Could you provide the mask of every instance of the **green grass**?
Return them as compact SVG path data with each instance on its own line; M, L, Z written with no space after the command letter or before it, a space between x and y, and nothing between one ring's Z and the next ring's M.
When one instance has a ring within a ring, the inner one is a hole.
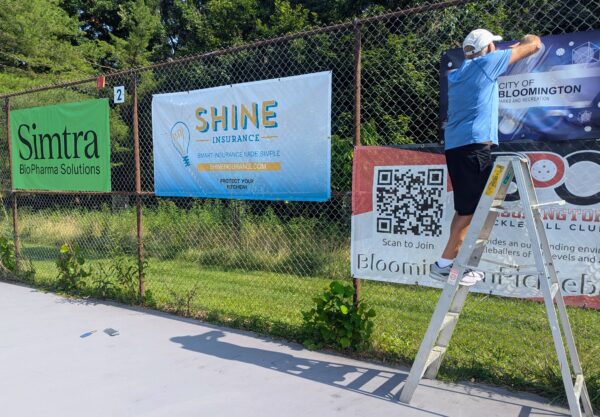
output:
M226 205L218 201L197 203L186 209L180 208L172 202L161 200L156 207L143 209L143 231L145 252L148 256L163 260L183 260L209 267L281 272L299 275L341 278L348 276L350 272L347 260L349 249L349 231L346 224L341 225L326 219L317 219L298 216L283 221L271 208L258 213L240 203ZM102 258L113 252L134 254L137 242L135 210L130 208L113 213L105 206L98 210L70 209L49 209L33 211L22 207L19 212L20 234L22 242L27 243L32 259L43 259L48 257L45 249L57 247L66 242L80 246L88 258ZM0 214L0 223L4 223L5 234L10 235L9 229L10 221L3 221ZM294 209L285 207L282 211Z
M328 283L329 279L263 272L226 271L203 268L186 261L150 259L147 274L147 289L151 291L158 309L177 312L228 326L248 329L292 340L302 341L303 331L301 312L312 306L311 296L319 294ZM450 381L461 380L476 380L517 389L537 392L559 401L565 401L561 377L543 304L539 303L472 294L467 301L440 372L439 378ZM372 346L368 351L358 352L359 356L406 364L413 361L440 294L439 290L421 287L393 285L374 282L364 282L362 288L363 298L377 310ZM590 393L596 407L600 407L600 321L598 311L570 307L569 312ZM37 285L50 286L57 272L52 260L35 262ZM176 301L191 290L193 294L189 311L186 306ZM96 264L108 260L95 260Z

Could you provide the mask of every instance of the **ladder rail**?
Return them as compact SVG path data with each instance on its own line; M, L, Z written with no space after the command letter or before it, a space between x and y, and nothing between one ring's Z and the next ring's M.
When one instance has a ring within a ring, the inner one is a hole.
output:
M594 417L591 401L586 385L576 346L564 300L560 291L556 298L561 325L566 338L571 361L571 365L576 376L582 378L582 385L579 394L575 393L575 400L582 403L584 408L586 417Z
M498 197L504 199L511 181L514 175L511 165L508 161L494 166L495 173L489 177L485 187L487 191L480 201L473 216L471 224L482 224L481 228L469 227L463 246L466 248L459 253L455 262L456 268L456 277L462 277L467 268L478 267L482 259L485 249L485 244L488 240L499 213L498 211L488 210L498 202ZM438 329L436 342L433 346L447 347L457 324L457 319L451 325ZM445 349L437 354L437 359L431 362L423 371L422 378L435 379L447 351ZM461 314L469 289L461 287L463 291L459 290L454 296L461 296L452 306L449 312ZM496 169L497 165L501 169ZM452 285L456 285L455 281Z
M573 416L582 416L579 404L580 399L583 404L586 416L593 416L593 412L585 384L582 368L579 359L574 338L564 300L560 290L560 285L546 235L544 225L538 210L539 206L532 179L528 169L521 162L516 174L517 182L522 181L522 187L526 192L528 201L535 201L534 205L523 205L523 209L528 226L528 230L535 230L536 234L531 232L532 250L539 271L543 271L544 276L539 278L544 293L544 299L563 379L570 409ZM575 373L576 381L581 380L577 389L572 380ZM553 285L559 286L554 294L552 290ZM558 310L558 317L554 304L555 300ZM566 339L567 349L563 346ZM571 361L569 365L567 354ZM570 369L573 368L573 375Z
M559 291L556 298L556 302L558 307L559 313L567 341L569 349L572 354L571 358L573 362L573 366L576 373L581 373L582 369L580 363L576 350L574 339L563 296ZM547 266L548 272L551 276L552 282L558 284L560 289L560 284L552 257L550 247L546 237L544 225L541 219L539 212L534 217L537 229L542 231L544 238L541 243L541 248L545 258L549 260ZM529 174L525 179L533 188L533 180Z
M462 247L458 254L455 262L459 265L464 267L469 266L478 266L481 260L485 250L485 245L489 237L500 212L489 210L499 198L504 199L511 181L514 175L514 171L511 165L508 161L502 161L502 156L499 162L495 164L492 174L486 183L485 190L478 205L471 221L471 225L475 225L482 224L481 228L473 227L469 227ZM495 167L501 167L498 171ZM476 243L482 241L480 245Z
M564 300L559 290L554 298L558 307L560 319L571 356L572 363L575 373L581 374L582 370L575 346L574 339ZM532 216L535 223L535 227L539 234L543 236L543 239L540 239L540 246L543 256L547 261L544 266L551 279L553 284L557 284L560 289L560 283L556 272L554 263L552 259L551 251L546 237L544 225L538 211L537 213L532 209ZM529 189L533 189L533 181L530 176L524 176L524 180L528 183L527 186Z
M433 350L436 341L446 313L450 308L451 304L458 289L456 285L446 284L441 295L431 320L412 367L409 375L405 383L400 396L400 401L408 403L417 387L419 382L425 371L429 354Z
M462 310L469 288L457 285L457 281L446 283L424 337L406 382L400 394L400 402L409 403L421 378L425 375L430 379L435 378L445 355L446 351L437 352L435 361L428 361L438 340L442 337L442 342L448 343L456 326L456 320L445 329L442 328L446 314L450 311L454 298L459 291L464 293L464 297L454 306L457 313ZM479 230L474 227L469 227L462 248L457 257L454 272L458 277L462 277L466 265L478 265L486 245L476 245L477 241L483 239L487 241L499 212L487 210L496 202L495 196L499 194L503 201L513 174L511 170L507 177L506 170L510 165L509 161L505 161L500 165L501 169L497 171L495 180L491 175L486 184L486 190L493 187L493 193L487 193L484 206L479 202L471 222L483 225ZM504 181L499 180L504 177Z
M451 338L459 318L469 291L468 287L458 286L458 288L449 310L446 314L437 338L435 345L444 348L444 349L437 358L437 360L433 361L425 368L423 376L428 379L435 379L445 355Z
M491 193L486 193L483 205L479 204L473 216L472 224L482 224L482 228L470 227L468 231L463 245L465 249L459 253L455 262L456 268L455 273L457 278L462 277L468 267L478 266L481 260L485 249L485 245L493 228L499 212L489 210L497 201L497 195L504 199L514 174L509 163L504 163L496 173L496 177L490 176L486 185L486 189L492 189ZM410 388L406 391L415 390L419 380L423 377L430 379L435 379L447 351L446 349L436 352L436 360L432 361L428 360L431 353L427 356L427 351L431 352L435 346L446 347L450 340L457 324L457 319L443 327L443 320L439 327L437 322L433 329L428 329L426 334L430 336L426 347L429 347L429 341L435 334L433 346L424 353L425 359L417 365L413 379L418 378L416 384L411 380ZM459 299L452 303L450 309L446 310L446 314L451 313L460 313L464 305L469 289L461 286L455 293L455 297L460 295ZM456 281L449 285L457 285ZM409 394L403 394L406 398Z
M581 417L582 415L575 396L571 370L570 369L562 335L552 296L545 264L540 247L540 243L535 233L530 233L532 242L532 249L533 255L539 270L541 271L538 277L542 291L544 295L544 301L557 356L570 410L573 417ZM530 230L535 230L533 215L531 208L524 205L525 216L525 220L528 224ZM519 178L519 173L516 177Z

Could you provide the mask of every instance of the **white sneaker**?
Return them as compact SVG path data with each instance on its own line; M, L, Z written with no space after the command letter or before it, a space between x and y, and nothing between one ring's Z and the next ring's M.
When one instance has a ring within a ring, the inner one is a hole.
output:
M474 285L480 281L484 278L484 273L480 271L468 270L467 270L463 276L463 277L460 282L460 285L466 286L470 286Z

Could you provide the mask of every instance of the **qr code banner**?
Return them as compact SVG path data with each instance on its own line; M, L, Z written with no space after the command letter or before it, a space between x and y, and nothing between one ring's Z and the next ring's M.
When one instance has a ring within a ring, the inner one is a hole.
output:
M448 175L443 146L404 149L400 147L358 146L355 150L353 168L351 270L353 277L393 283L441 287L445 284L430 277L431 266L442 254L447 243L454 215L454 191ZM600 186L600 152L588 140L550 143L502 143L492 156L515 155L528 158L539 201L565 200L565 204L558 207L550 206L541 209L543 221L561 283L561 289L569 303L600 309L600 248L599 233L600 193L590 194ZM499 267L494 264L531 264L531 243L525 229L522 212L522 203L514 192L510 199L503 203L504 210L497 218L485 251L486 262L480 266L486 276L471 291L518 298L541 297L538 280L528 272Z
M373 184L373 193L375 213L376 231L383 234L434 237L442 236L442 222L446 197L446 184L447 178L445 166L435 167L420 165L412 165L410 166L377 167Z

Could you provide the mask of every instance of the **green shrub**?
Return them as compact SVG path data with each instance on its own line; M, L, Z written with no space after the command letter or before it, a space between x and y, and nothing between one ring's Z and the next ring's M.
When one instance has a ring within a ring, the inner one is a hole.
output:
M102 299L109 299L116 298L117 290L116 282L108 271L101 263L98 272L92 278L92 284L91 291L93 296Z
M27 259L25 260L21 259L21 262L17 263L16 249L13 241L5 238L0 237L0 277L15 279L22 282L33 283L35 275L35 269L31 260Z
M313 299L317 305L310 310L302 313L308 336L303 343L309 349L321 348L326 346L344 349L359 349L365 346L370 338L373 328L372 318L376 315L374 309L368 308L364 301L357 303L353 302L354 289L351 285L336 281L332 281L322 295Z
M139 264L136 258L120 253L116 250L110 255L108 262L98 263L96 269L91 276L91 285L87 292L91 296L103 299L114 299L121 302L130 303L136 303L140 302L145 303L150 300L151 295L142 300L139 296ZM143 264L143 269L147 270L148 264L145 260Z
M109 268L109 272L116 280L120 290L127 301L131 302L137 300L138 296L139 280L139 264L137 260L133 258L125 256L117 256L112 259L111 264ZM147 268L147 263L144 263L143 267Z
M14 242L5 238L0 237L0 265L9 271L14 272L16 271L17 262L16 261L16 254Z
M170 285L167 289L171 299L168 302L169 309L173 309L176 314L183 314L189 317L192 313L192 303L197 296L200 290L200 284L196 282L189 288L177 288Z
M69 291L76 290L85 285L85 281L82 279L89 277L92 273L91 267L86 270L84 266L85 260L81 254L80 248L78 245L72 246L66 243L64 243L60 248L59 255L56 264L58 269L57 286L60 290Z

